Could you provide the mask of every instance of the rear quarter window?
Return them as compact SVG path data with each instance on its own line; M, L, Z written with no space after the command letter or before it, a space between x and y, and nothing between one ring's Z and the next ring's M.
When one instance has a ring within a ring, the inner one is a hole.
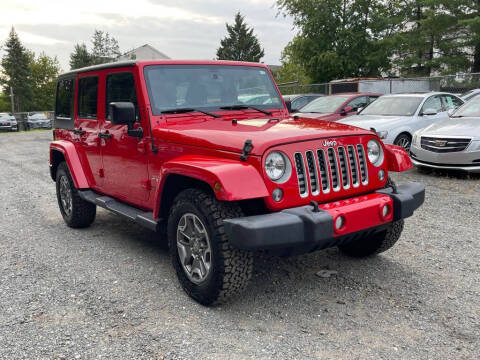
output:
M74 97L74 79L69 79L59 80L57 84L56 101L55 113L56 117L69 118L71 119L73 117Z

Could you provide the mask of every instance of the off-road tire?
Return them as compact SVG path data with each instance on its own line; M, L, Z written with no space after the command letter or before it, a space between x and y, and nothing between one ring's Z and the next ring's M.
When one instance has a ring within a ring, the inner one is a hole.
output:
M404 220L399 220L390 224L387 229L376 233L370 236L361 238L355 241L343 245L339 247L342 252L349 256L358 258L372 256L383 252L391 248L399 239L404 227Z
M253 257L252 253L232 248L226 236L223 223L224 219L239 217L243 215L238 204L218 201L213 195L197 189L187 189L180 193L175 199L170 211L168 221L168 240L171 259L180 282L187 294L201 304L208 306L224 303L234 296L244 291L248 284L253 270ZM191 213L197 216L204 224L209 237L212 253L212 263L209 273L203 282L197 284L191 281L186 274L179 259L177 244L177 226L182 216L187 213Z
M96 213L96 205L86 201L81 198L80 197L72 179L69 169L65 161L58 165L56 173L56 190L58 203L63 219L68 226L72 228L84 228L90 226L95 219ZM67 179L70 186L72 199L72 210L70 215L66 213L63 208L60 196L60 180L64 175Z

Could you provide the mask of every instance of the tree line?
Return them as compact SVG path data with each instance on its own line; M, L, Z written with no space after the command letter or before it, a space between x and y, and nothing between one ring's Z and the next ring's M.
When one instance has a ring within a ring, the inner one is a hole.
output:
M11 103L11 89L14 95L14 101L13 108L14 112L53 110L56 79L61 71L60 65L57 58L48 56L43 52L38 55L24 47L13 26L3 47L5 53L0 64L0 84L3 90L0 96L0 112L10 112L12 108ZM114 61L120 54L118 41L107 32L95 30L92 36L92 49L88 50L84 43L76 44L70 56L70 68L72 69Z
M298 33L282 52L282 67L278 75L281 81L325 82L335 79L354 77L401 76L431 76L439 74L454 74L458 72L480 72L480 0L277 0L276 5L281 13L292 17Z

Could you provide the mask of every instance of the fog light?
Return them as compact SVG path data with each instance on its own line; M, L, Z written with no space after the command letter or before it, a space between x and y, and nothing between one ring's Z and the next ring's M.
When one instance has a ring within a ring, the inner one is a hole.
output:
M338 216L335 222L335 226L337 230L339 230L344 227L345 220L343 216Z
M272 197L275 202L277 202L281 201L283 197L283 193L282 189L278 188L275 188L272 193Z
M385 178L385 172L382 168L378 173L378 177L380 181L383 181Z
M385 205L382 210L382 214L384 218L385 217L389 214L390 210L390 206L389 205Z

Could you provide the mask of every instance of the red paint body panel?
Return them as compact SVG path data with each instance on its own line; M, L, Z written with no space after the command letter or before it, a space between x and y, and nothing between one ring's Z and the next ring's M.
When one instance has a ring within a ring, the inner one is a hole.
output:
M213 189L216 182L220 182L221 188L214 193L219 200L228 201L233 201L260 198L267 197L268 193L262 177L255 167L250 164L237 160L223 159L216 157L196 155L185 155L171 160L165 163L162 168L158 186L155 192L155 198L154 217L158 217L163 187L169 175L175 174L190 177L205 182Z
M384 144L385 148L385 152L388 164L388 170L395 172L401 172L409 170L414 167L413 166L412 162L407 152L401 147L394 145L388 144Z
M398 171L407 168L405 157L395 149L387 151L384 164L377 168L368 163L369 183L360 187L302 198L299 194L297 174L293 172L291 178L283 184L279 185L269 180L264 171L263 162L268 150L281 150L292 160L294 152L323 148L322 141L335 140L339 146L365 144L372 138L379 139L373 132L339 123L301 117L291 117L285 106L269 109L273 116L268 116L254 110L217 111L223 118L215 119L200 113L153 115L143 73L146 66L157 65L204 65L253 66L265 69L271 77L268 67L262 64L224 61L193 61L162 60L158 61L140 61L131 67L100 69L76 74L76 78L95 75L99 78L97 119L82 119L77 117L77 95L75 99L75 128L86 131L85 135L75 135L69 130L55 129L56 140L51 145L51 149L64 152L77 188L91 188L99 193L112 196L142 209L154 212L154 216L158 217L164 182L171 173L187 176L203 181L213 188L217 180L221 185L221 190L214 192L218 199L228 201L263 198L266 206L272 211L308 204L313 199L322 204L371 193L385 186L386 180L380 181L376 175L380 169ZM105 80L109 73L130 71L134 74L140 118L134 127L141 126L144 132L143 138L128 137L125 126L113 125L105 117ZM246 139L252 140L253 148L245 163L238 160ZM284 192L284 199L276 204L272 199L271 193L277 187L281 187ZM111 133L112 138L99 140L98 136L99 131ZM157 149L156 154L152 150L152 143Z
M343 216L345 220L344 225L340 230L335 229L334 237L337 237L360 231L364 229L376 227L392 221L393 217L393 201L388 195L378 194L369 194L367 195L333 202L319 206L322 209L328 212L334 218L334 224L338 216ZM390 211L385 218L382 214L382 210L385 205L389 206Z
M52 164L53 156L53 151L58 151L63 154L71 173L72 179L74 181L75 187L81 189L85 188L89 188L91 183L87 178L87 173L84 168L81 162L79 155L75 146L72 142L64 140L57 140L50 143L50 164Z

